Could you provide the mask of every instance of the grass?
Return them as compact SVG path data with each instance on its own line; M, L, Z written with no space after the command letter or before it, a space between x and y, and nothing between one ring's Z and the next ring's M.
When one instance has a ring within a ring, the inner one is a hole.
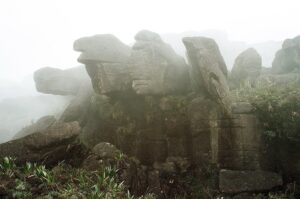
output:
M27 163L21 166L16 166L13 158L6 157L1 160L0 167L0 198L9 198L24 199L41 198L50 199L54 198L61 199L65 198L80 199L96 199L100 198L107 199L151 199L155 197L150 194L140 197L136 197L130 194L130 193L124 185L123 182L119 182L117 175L117 170L111 167L102 168L96 171L89 171L79 168L74 168L68 165L61 163L51 169L47 169L44 165L40 165L35 163Z

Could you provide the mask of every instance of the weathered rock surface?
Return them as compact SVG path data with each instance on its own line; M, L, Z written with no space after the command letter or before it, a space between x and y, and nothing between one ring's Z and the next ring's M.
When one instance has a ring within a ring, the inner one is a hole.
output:
M42 131L46 129L56 122L56 120L54 116L45 116L41 118L37 121L37 122L31 125L24 128L15 135L13 139L16 139L27 136L28 135L33 134L33 133Z
M175 53L171 46L163 42L158 34L147 30L142 30L136 34L135 38L136 42L132 48L132 52L129 63L130 68L130 72L133 80L132 87L138 95L160 95L174 93L186 92L188 89L189 80L188 73L188 68L186 64L184 59Z
M212 39L204 37L187 37L183 38L183 42L186 48L189 61L192 66L191 73L192 84L195 90L202 93L207 96L221 104L224 109L227 113L230 113L230 105L231 103L229 89L227 82L227 69L225 63L217 45L215 41Z
M292 72L300 69L300 36L298 36L292 39L287 39L283 42L282 47L276 54L272 64L272 69L273 73L280 74Z
M77 159L83 157L80 157L81 146L76 148L75 140L80 133L81 129L78 122L64 123L59 122L54 124L46 129L34 133L19 139L14 140L0 145L0 157L4 157L8 156L17 158L17 163L25 163L26 161L35 162L42 162L48 165L64 160L72 159L73 153L73 149L79 150L76 155Z
M75 51L77 51L82 52L78 60L80 63L84 63L84 64L92 62L109 63L125 63L127 62L130 55L130 47L124 44L117 38L113 35L109 34L99 34L101 35L97 35L89 37L84 37L79 39L74 42L74 46L73 47Z
M282 186L283 182L281 176L277 174L272 172L262 171L243 171L225 170L221 170L219 176L219 183L220 191L224 193L230 193L251 192L264 191L269 190L275 187Z
M84 64L89 75L92 81L93 87L95 91L99 94L111 94L120 92L127 91L131 88L131 81L130 77L127 63L131 52L130 48L124 44L118 39L114 36L105 34L103 35L97 35L90 37L86 37L79 39L74 42L74 50L81 52L81 54L78 61Z
M34 73L34 79L37 91L48 94L61 95L76 95L78 92L82 84L90 81L84 67L76 67L64 70L59 69L50 67L46 67L38 70Z
M231 80L237 85L238 85L246 81L251 81L249 82L254 83L255 79L260 75L262 68L262 58L254 48L249 48L238 55L238 56L235 60L235 62L231 72Z

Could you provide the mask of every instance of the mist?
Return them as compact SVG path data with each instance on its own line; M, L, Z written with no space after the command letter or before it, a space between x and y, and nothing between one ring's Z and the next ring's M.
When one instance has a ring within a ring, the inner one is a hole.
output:
M36 92L32 73L42 67L49 66L62 69L66 69L78 65L77 59L78 53L72 50L73 41L80 37L102 33L113 33L125 43L131 45L134 40L133 36L139 29L148 29L158 32L164 41L170 44L178 54L185 57L185 50L181 38L187 36L206 36L216 39L229 70L232 68L234 60L239 53L250 47L254 47L261 54L264 67L270 67L276 51L280 49L282 41L286 38L297 35L300 31L300 27L294 25L298 23L298 13L296 6L292 6L292 0L287 1L283 4L278 1L236 1L232 0L224 2L218 1L153 1L149 2L145 1L97 1L93 0L83 1L45 1L31 0L26 1L14 0L10 1L1 1L0 6L0 23L1 27L0 38L0 142L6 141L22 128L44 115L59 114L70 98L60 96L46 95ZM23 103L26 108L19 106ZM259 2L257 7L255 2Z

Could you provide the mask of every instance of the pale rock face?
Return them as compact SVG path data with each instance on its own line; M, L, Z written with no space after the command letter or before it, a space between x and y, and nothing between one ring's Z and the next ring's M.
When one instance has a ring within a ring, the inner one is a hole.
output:
M176 54L174 50L171 47L171 46L163 42L158 34L146 30L142 30L135 35L136 42L132 48L132 53L129 62L129 67L131 76L133 80L132 83L132 87L137 94L142 95L158 95L182 92L188 91L188 68L183 58Z
M262 68L262 59L261 57L255 49L251 48L249 48L241 53L236 59L233 67L231 75L231 79L236 83L239 84L245 81L246 80L253 81L258 77L260 76Z
M183 38L183 42L186 48L189 61L192 67L191 72L192 85L196 91L204 93L210 97L214 100L220 103L225 110L229 113L230 111L230 105L231 103L229 89L227 81L227 69L225 63L217 45L215 41L212 39L204 37L187 37Z
M131 83L127 63L131 52L130 47L124 44L118 39L112 35L105 34L101 35L97 35L90 37L86 37L79 39L74 42L74 50L81 52L81 54L77 61L85 64L88 73L92 81L93 87L95 91L100 94L108 94L125 91L130 89Z

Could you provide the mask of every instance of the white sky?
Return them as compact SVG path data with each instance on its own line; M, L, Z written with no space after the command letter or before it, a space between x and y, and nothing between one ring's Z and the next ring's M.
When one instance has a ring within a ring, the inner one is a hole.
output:
M271 40L282 40L286 38L293 37L300 34L300 0L294 0L176 0L69 0L0 0L0 79L8 79L17 80L41 67L48 66L65 68L79 65L76 61L78 54L72 50L73 41L79 37L104 33L110 33L114 34L126 43L131 43L136 32L141 29L148 29L160 33L178 33L191 30L198 31L209 29L219 29L227 32L231 40L241 40L250 43Z

